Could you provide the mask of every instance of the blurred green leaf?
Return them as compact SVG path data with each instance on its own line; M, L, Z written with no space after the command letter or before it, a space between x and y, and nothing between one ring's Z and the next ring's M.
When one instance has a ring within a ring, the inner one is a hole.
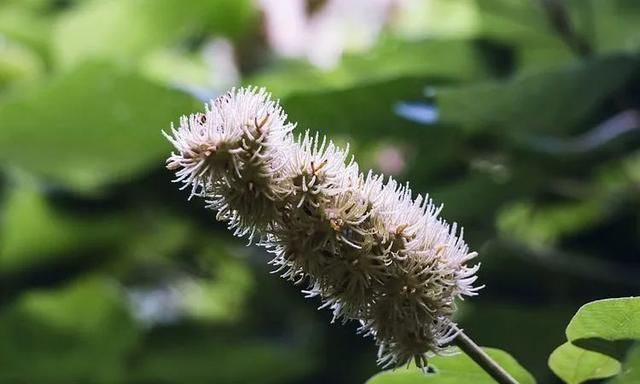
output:
M635 187L640 184L640 151L635 151L630 154L618 157L612 161L599 167L596 179L596 186L599 190L603 190L611 194L628 192L631 195L635 195L636 190Z
M438 185L434 185L429 192L437 201L444 204L443 214L468 225L476 219L484 220L513 195L517 195L519 191L528 187L531 180L524 181L519 185L512 183L507 184L499 182L485 174L470 172L454 180L447 180ZM411 180L420 181L419 176L414 176ZM428 161L424 154L422 161ZM417 172L421 172L418 162ZM482 204L473 203L481 200Z
M74 65L91 58L106 58L117 61L136 61L152 50L161 46L173 45L182 39L199 36L204 33L239 36L250 26L249 22L253 17L253 2L246 0L233 1L217 0L190 0L179 2L172 0L112 0L88 2L72 9L58 20L54 35L54 47L57 61L64 66Z
M600 52L620 51L637 52L640 47L640 31L637 27L640 23L640 3L634 0L591 0L583 2L588 4L591 8L591 13L593 18L592 25L595 48Z
M531 72L553 68L559 65L568 63L574 60L574 55L552 29L544 12L540 1L481 0L475 0L478 17L479 31L478 35L485 39L509 47L513 53L514 64L517 65L518 73Z
M98 383L119 382L126 371L126 358L137 342L138 331L122 302L117 286L109 280L93 278L82 280L56 291L46 292L30 292L20 299L14 306L0 314L0 366L0 379L6 382L42 382L55 383L88 382Z
M186 311L194 318L204 320L230 322L239 318L245 308L246 301L253 288L253 277L247 266L235 257L224 252L224 244L220 243L215 252L215 260L212 268L215 275L213 279L209 280L201 279L189 282L182 287L185 298L184 303Z
M429 1L418 1L406 3L394 10L394 16L391 22L393 32L407 39L412 39L428 37L437 38L472 38L477 36L479 31L479 13L474 0L433 0Z
M319 69L301 63L286 65L275 71L267 72L248 79L244 83L267 87L277 98L286 98L297 94L314 93L319 91L347 89L357 86L386 81L404 77L429 77L441 80L445 79L468 80L480 77L487 72L479 60L479 53L470 42L459 40L433 40L401 41L388 39L367 53L347 55L343 58L339 66L329 71Z
M520 241L536 247L553 245L564 236L582 231L591 226L600 219L605 212L595 200L582 200L569 203L548 204L540 206L527 202L520 202L509 205L498 212L497 223L498 228L503 235L513 240Z
M119 217L122 221L128 223L127 240L122 249L122 267L126 269L133 260L142 264L170 264L184 248L192 245L194 234L197 233L192 222L186 217L176 215L169 212L163 207L144 207L134 212L129 216Z
M386 136L399 137L406 137L407 132L421 133L417 126L397 116L394 111L394 107L399 100L415 98L420 96L425 85L423 80L412 78L402 78L383 82L355 86L344 89L334 90L327 89L311 92L294 93L282 98L282 103L291 121L299 122L298 132L308 129L333 136L344 135L363 141L379 139ZM274 97L281 97L276 91Z
M307 374L315 365L314 357L296 348L267 340L253 341L239 341L235 339L230 340L212 330L201 329L185 333L178 330L166 329L166 333L158 332L148 339L144 350L140 351L130 373L130 380L137 382L200 383L282 383Z
M615 375L620 371L621 367L620 363L616 360L608 356L599 353L586 350L567 342L553 351L549 358L549 366L555 374L568 384L579 384L592 379L605 378Z
M0 91L13 85L23 85L32 83L41 76L44 71L44 64L41 59L34 52L22 45L16 43L10 40L7 40L0 44Z
M640 67L637 59L628 56L602 58L583 63L577 63L562 69L521 77L505 82L486 83L463 86L444 87L436 91L436 101L441 113L441 122L472 131L487 129L505 133L520 132L565 134L574 131L579 123L586 122L603 101L620 89Z
M175 121L180 114L188 112L193 104L191 97L155 85L137 76L112 66L98 63L88 63L74 71L55 78L46 86L6 100L0 104L0 158L5 166L19 167L81 192L95 192L107 183L126 181L145 170L161 168L169 147L160 133L160 129L167 129L171 121Z
M36 12L25 7L24 2L9 3L4 4L0 3L0 39L4 35L9 38L19 42L30 48L41 57L38 58L48 63L49 55L52 18L48 18Z
M526 45L541 41L551 45L556 38L549 27L543 11L537 2L531 1L489 0L475 0L480 20L481 32L482 36L492 39L509 43Z
M467 383L488 384L496 382L488 374L467 356L463 352L452 356L437 356L429 359L429 366L434 372L424 372L414 366L410 368L403 367L392 370L382 372L374 376L365 383L370 384L407 384L432 382L442 384L460 384ZM535 383L535 379L515 359L505 352L490 348L483 348L496 362L504 368L521 384Z
M517 51L518 75L533 74L559 69L558 68L578 61L573 53L563 44L557 41L553 44L539 43L535 44L525 45Z
M197 88L203 88L209 86L211 82L212 73L214 69L209 67L202 57L194 54L172 50L166 50L160 49L149 53L141 64L142 72L151 79L163 84L180 84L180 86L185 86Z
M50 206L34 181L22 176L16 185L10 188L2 204L3 208L0 212L0 271L4 273L11 272L30 267L47 260L70 257L70 253L76 254L91 249L98 249L109 243L114 242L125 234L125 229L119 225L116 221L109 218L89 218L75 217L58 211Z

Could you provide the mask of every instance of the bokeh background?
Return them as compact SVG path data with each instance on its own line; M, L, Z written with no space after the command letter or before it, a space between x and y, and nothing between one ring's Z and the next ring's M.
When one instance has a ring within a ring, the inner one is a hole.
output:
M171 148L159 133L183 114L203 109L203 102L235 85L252 84L268 87L299 127L318 131L351 147L361 165L412 183L415 193L427 193L445 205L443 216L464 226L466 239L481 255L481 295L461 303L457 320L478 343L508 350L544 384L557 381L546 365L548 354L564 341L564 327L580 305L593 299L640 294L640 2L633 0L0 0L0 383L361 383L376 372L374 343L355 334L356 324L330 324L330 312L317 310L318 300L304 299L300 289L270 273L269 255L231 236L198 199L188 201L163 165Z

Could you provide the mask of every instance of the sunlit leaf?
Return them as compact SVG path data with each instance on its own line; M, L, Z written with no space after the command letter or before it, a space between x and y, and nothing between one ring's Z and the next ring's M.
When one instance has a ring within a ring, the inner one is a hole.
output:
M180 40L206 32L238 36L249 26L248 22L253 17L253 7L251 2L243 0L237 1L214 0L216 1L194 0L179 2L171 0L113 0L88 2L72 9L59 20L54 35L54 43L56 58L63 66L73 65L91 58L107 58L114 60L135 61L157 47L175 44Z
M630 297L599 300L589 303L580 308L567 327L566 332L569 341L582 347L615 356L619 355L620 350L624 350L628 340L640 340L640 297Z
M606 378L615 375L620 371L621 367L620 363L616 360L608 356L599 353L586 350L567 342L553 351L549 358L549 366L555 374L568 384L579 384L591 379Z
M424 383L453 384L473 383L482 384L496 383L493 379L465 354L460 353L453 356L438 356L429 360L430 372L426 372L414 367L409 368L401 367L394 370L385 371L376 375L367 381L367 384L403 384ZM500 365L505 368L520 384L535 383L535 379L512 357L505 352L495 349L485 348L486 352Z
M567 336L570 341L574 341L579 339L595 337L607 340L634 339L640 339L640 297L629 297L627 298L617 298L600 300L589 303L580 308L567 327Z

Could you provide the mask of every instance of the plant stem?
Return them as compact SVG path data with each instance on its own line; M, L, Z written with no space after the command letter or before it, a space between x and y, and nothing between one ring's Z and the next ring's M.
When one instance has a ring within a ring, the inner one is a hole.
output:
M518 381L513 378L506 370L499 365L471 339L461 330L455 339L454 343L476 363L494 379L501 384L518 384Z
M583 58L587 58L592 55L592 48L586 40L579 36L572 23L567 9L566 0L537 0L541 5L552 28L562 41L578 56Z

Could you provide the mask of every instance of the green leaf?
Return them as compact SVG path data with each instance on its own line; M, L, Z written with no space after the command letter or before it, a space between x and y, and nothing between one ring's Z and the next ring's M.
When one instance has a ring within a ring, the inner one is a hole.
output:
M411 129L415 131L416 126L394 114L394 106L400 100L418 97L421 93L425 83L421 80L413 78L409 79L404 78L378 83L354 86L346 89L334 90L327 89L315 92L305 92L295 93L283 98L282 103L291 120L299 123L298 131L305 129L317 130L321 133L328 134L335 138L336 134L348 135L363 140L375 140L385 135L401 137ZM394 126L395 130L390 130L389 126ZM275 96L281 97L276 91Z
M640 340L640 298L635 297L598 300L587 304L580 308L570 322L566 330L566 334L569 341L556 349L549 358L549 365L554 373L570 384L578 383L595 378L604 378L612 376L619 372L621 368L619 361L613 358L619 356L631 340ZM634 358L633 352L629 355Z
M51 18L47 18L25 8L23 4L0 3L0 33L31 48L41 56L41 58L48 59L49 55L51 28Z
M579 309L569 324L566 331L569 341L575 341L579 339L595 337L613 341L623 339L640 339L640 297L628 297L626 298L616 298L599 300L586 304Z
M87 63L74 71L55 78L45 86L9 99L0 104L0 160L5 166L22 168L72 189L83 192L94 192L106 184L125 181L144 171L161 168L169 148L159 131L165 129L181 114L189 112L194 102L189 96L156 85L116 67L98 63Z
M552 29L540 3L533 1L486 0L475 0L478 13L479 35L484 38L510 47L513 52L514 60L518 66L519 73L537 71L541 69L556 67L561 64L565 64L574 60L575 56Z
M6 40L0 46L0 91L10 86L19 84L32 83L42 74L44 67L42 60L33 52L24 46L16 43L10 40Z
M128 215L119 218L131 226L127 230L127 241L122 244L122 261L126 266L134 260L140 264L153 263L167 263L182 250L191 245L197 230L191 222L185 217L173 214L163 206L152 205L150 209L146 207L138 210L132 210Z
M120 382L126 370L127 358L137 343L139 332L122 301L118 287L111 281L92 278L82 280L56 291L44 292L31 292L22 297L20 301L0 314L0 360L3 368L0 372L0 379L4 382L44 382L51 383L90 382L95 383Z
M574 130L579 123L586 122L595 109L604 101L622 87L637 70L639 66L638 60L629 56L618 56L602 58L587 62L574 64L562 69L524 76L505 82L498 82L441 88L436 93L436 101L441 113L441 122L472 131L486 129L507 133L517 132L565 134ZM598 84L597 88L591 85Z
M592 8L591 12L593 19L591 28L597 31L594 37L594 45L598 52L622 51L636 52L640 46L640 30L637 25L640 25L640 3L634 0L591 0L585 3L590 3Z
M525 2L506 0L476 0L480 18L481 35L488 38L517 45L528 45L534 42L544 42L547 44L553 44L556 39L549 27L542 8L533 2Z
M455 40L433 40L401 41L388 39L367 53L346 55L337 68L328 71L301 64L285 66L277 71L267 72L246 80L244 83L265 86L279 98L289 97L293 94L315 93L322 90L330 90L347 89L354 86L391 80L409 76L442 79L468 80L480 77L486 72L479 62L478 52L470 42Z
M258 341L247 340L247 334L243 333L240 337L231 337L209 328L178 326L151 333L137 354L137 358L131 365L128 382L143 383L147 382L180 383L259 383L272 384L297 381L293 379L307 376L316 364L316 358L307 351L287 344L281 341L272 342L263 338Z
M366 384L402 384L427 383L431 382L441 384L465 384L469 383L480 384L492 384L496 382L465 354L460 353L453 356L437 356L429 360L429 367L433 369L433 373L426 373L415 367L407 368L399 368L379 373L368 380ZM505 368L520 384L535 383L533 376L524 369L515 359L505 352L490 348L483 348L499 365Z
M111 60L136 61L155 48L174 44L183 39L201 34L206 31L212 34L223 34L237 36L244 32L253 16L252 2L244 0L235 1L215 0L190 0L179 2L171 0L113 0L88 2L72 9L58 21L54 35L54 44L57 61L64 66L70 66L92 58L107 58Z
M489 215L494 215L496 210L508 200L523 190L528 188L534 179L520 180L507 184L499 182L488 175L476 172L470 172L462 177L452 180L444 180L441 185L433 186L429 193L438 201L445 205L443 213L446 217L453 217L461 222L468 223L475 219L484 220ZM470 199L477 199L483 201L483 204L472 205L466 204ZM420 181L419 175L412 176L411 180ZM420 172L420 168L416 168L416 173ZM423 155L423 162L428 157ZM429 180L425 180L426 185Z
M90 250L103 249L109 244L114 244L127 233L123 225L112 218L93 218L77 217L57 210L49 204L35 182L24 175L19 176L13 181L17 184L9 188L2 204L3 208L0 213L0 272L5 273L16 272L53 259L67 258Z
M640 343L636 343L634 347L630 349L622 365L621 373L614 378L607 382L610 384L635 384L640 383Z
M599 191L603 191L609 196L616 194L625 193L633 194L633 186L640 182L640 151L634 151L632 153L615 158L599 167L597 175L595 179L595 184Z
M566 330L567 339L571 342L582 347L611 355L615 357L619 356L621 350L625 349L628 340L640 340L640 297L630 297L599 300L589 303L580 308L570 322Z
M479 28L477 7L474 0L431 0L414 2L408 6L395 8L390 27L394 33L408 39L413 39L421 37L442 38L450 38L454 37L466 39L477 37Z
M552 352L548 362L550 367L555 374L568 384L579 384L591 379L606 378L615 375L620 371L621 367L620 363L616 360L608 356L599 353L586 350L567 342L562 345Z
M514 240L521 241L535 247L554 245L564 236L582 231L599 221L605 212L597 200L582 200L578 201L540 205L523 201L507 205L498 212L497 225L502 235Z
M141 63L140 71L150 79L158 82L162 84L178 84L182 87L204 88L213 87L212 72L216 72L214 68L203 59L204 54L188 54L182 51L159 49L148 54Z
M215 274L215 278L210 280L201 279L188 281L181 287L183 292L185 309L190 316L200 320L215 322L236 322L245 309L246 300L253 287L253 278L246 265L234 257L225 253L224 244L220 243L214 253L212 249L208 252L207 259L214 263L211 268Z

